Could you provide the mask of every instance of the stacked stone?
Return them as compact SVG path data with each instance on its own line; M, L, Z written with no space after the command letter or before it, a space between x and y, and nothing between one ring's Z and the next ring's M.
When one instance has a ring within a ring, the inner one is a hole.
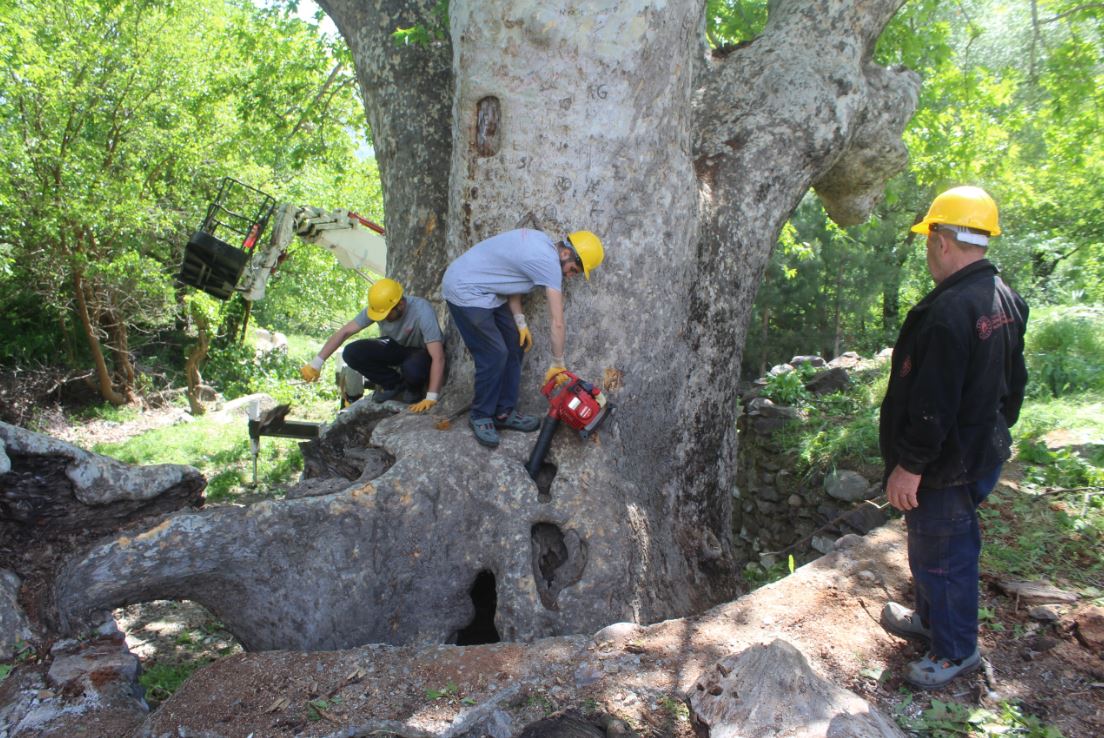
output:
M763 395L769 377L794 371L802 365L812 366L816 371L805 383L806 390L817 397L844 389L850 384L850 370L867 366L855 352L847 352L829 362L818 356L796 356L787 363L772 367L767 376L757 379L742 396L743 410L737 425L741 436L736 487L734 491L734 532L745 561L759 563L768 568L791 553L801 564L833 549L835 540L848 533L864 534L887 520L887 513L867 501L880 495L880 483L873 483L856 471L841 469L809 478L794 474L798 460L786 449L784 429L788 432L794 424L806 422L806 415L801 409L777 404Z

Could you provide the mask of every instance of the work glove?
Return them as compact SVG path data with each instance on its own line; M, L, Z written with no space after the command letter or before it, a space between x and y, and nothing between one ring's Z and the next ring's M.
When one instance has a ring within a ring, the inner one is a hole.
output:
M533 340L531 332L527 325L526 319L523 313L518 313L513 316L519 332L519 344L523 349L524 352L528 352L532 348Z
M542 386L558 375L560 375L555 385L558 387L565 382L568 381L568 377L562 373L566 371L566 367L563 359L553 359L552 363L546 372Z
M418 414L428 411L438 403L438 394L433 392L428 392L424 399L408 407L410 412Z
M316 381L320 378L320 373L324 360L317 355L312 361L300 367L300 373L304 381L311 383Z

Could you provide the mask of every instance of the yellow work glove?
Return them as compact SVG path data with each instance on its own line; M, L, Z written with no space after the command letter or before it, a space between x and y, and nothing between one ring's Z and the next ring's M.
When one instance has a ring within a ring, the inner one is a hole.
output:
M319 357L315 357L311 362L300 367L300 373L303 380L309 383L317 381L320 376L320 371L324 360Z
M419 414L428 411L437 404L437 399L431 399L427 396L434 393L428 393L426 398L412 405L408 408L411 413Z
M562 359L558 360L554 360L546 372L542 386L558 375L561 375L556 383L557 387L567 381L568 381L568 376L561 374L566 371L566 367Z
M519 332L519 344L526 353L532 348L533 340L531 332L527 325L526 319L523 313L514 314L514 319Z

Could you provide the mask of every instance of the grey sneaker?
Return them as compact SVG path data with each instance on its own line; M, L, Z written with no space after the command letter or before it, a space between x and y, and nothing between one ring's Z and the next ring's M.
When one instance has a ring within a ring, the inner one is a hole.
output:
M489 418L474 419L469 417L469 424L477 441L482 445L491 448L497 448L499 444L499 435L495 429L493 421Z
M929 653L919 660L909 663L905 676L906 681L914 686L926 689L934 689L942 686L959 676L971 673L981 666L980 652L975 648L973 654L956 662L948 659L940 659Z
M514 430L525 432L532 432L537 430L540 426L541 420L538 416L519 414L516 410L512 410L505 418L494 418L493 423L496 428Z
M901 637L910 638L916 638L930 641L931 637L930 628L924 626L919 616L912 610L894 602L888 602L881 612L880 621L885 630Z
M403 390L402 384L388 389L380 388L374 391L371 397L374 402L381 403L395 399Z

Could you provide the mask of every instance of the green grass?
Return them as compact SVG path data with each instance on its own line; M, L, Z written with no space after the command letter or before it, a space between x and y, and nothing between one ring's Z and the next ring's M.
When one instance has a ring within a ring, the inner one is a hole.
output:
M1055 398L1042 397L1029 399L1024 403L1019 420L1013 431L1016 438L1031 441L1038 440L1048 432L1058 429L1087 432L1104 444L1104 392L1096 391L1088 391L1083 393Z
M929 707L921 712L917 717L909 717L904 712L911 703L911 698L906 698L894 716L901 727L913 734L938 738L948 738L964 735L989 737L1015 735L1027 738L1062 738L1062 733L1055 728L1045 725L1035 716L1025 713L1015 701L1003 700L993 710L959 703L932 699Z
M146 698L154 708L161 702L167 699L197 670L209 662L203 661L189 661L180 663L168 664L155 663L145 668L138 681L146 689Z
M132 406L116 406L109 403L86 406L78 411L74 417L79 420L88 421L96 420L122 423L136 419L140 413L140 409Z
M132 464L174 463L194 466L209 480L206 494L208 502L230 502L246 494L267 497L280 496L283 487L293 482L302 468L303 463L297 439L261 438L258 462L258 487L252 488L252 462L246 416L227 417L219 412L202 416L187 424L152 430L119 443L94 445L92 451ZM305 420L332 420L336 407L336 400L323 399L309 404L293 404L292 417Z

